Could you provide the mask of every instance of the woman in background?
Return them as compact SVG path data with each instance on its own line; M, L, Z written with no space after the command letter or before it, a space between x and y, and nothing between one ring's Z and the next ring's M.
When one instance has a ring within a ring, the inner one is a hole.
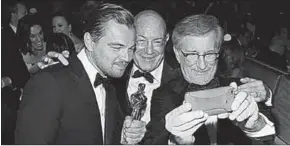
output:
M18 30L16 36L17 36L20 52L22 53L23 59L28 69L28 70L32 75L39 71L38 63L42 61L43 56L47 55L46 54L46 45L45 38L43 30L43 24L42 26L41 21L42 23L41 18L35 15L28 15L24 17L23 17L20 22L17 29Z
M72 33L72 25L68 16L62 12L58 12L54 14L52 18L52 22L53 32L56 33L63 33L69 37L73 42L75 47L75 52L77 52L77 53L84 47L84 43Z

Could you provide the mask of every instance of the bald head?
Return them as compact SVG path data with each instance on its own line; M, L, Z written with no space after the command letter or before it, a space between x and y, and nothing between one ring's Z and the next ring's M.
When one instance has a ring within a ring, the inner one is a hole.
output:
M160 14L155 11L151 10L146 10L141 12L136 15L134 21L135 25L138 29L138 27L144 28L142 27L154 27L163 28L158 31L162 30L164 31L164 35L167 31L166 24L164 20Z
M146 10L141 12L135 16L134 23L135 23L137 40L136 43L136 50L133 56L134 62L137 67L142 70L146 72L150 72L156 69L161 63L164 57L164 52L165 46L169 38L169 35L167 34L165 21L164 20L161 16L161 15L154 11L150 10Z

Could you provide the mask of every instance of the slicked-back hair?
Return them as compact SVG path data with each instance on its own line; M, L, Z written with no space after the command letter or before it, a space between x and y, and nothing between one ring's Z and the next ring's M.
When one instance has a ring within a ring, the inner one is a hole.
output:
M68 25L71 24L72 20L70 19L72 19L70 14L68 12L62 11L58 11L52 14L52 18L57 17L63 17L68 24Z
M216 40L215 47L219 49L223 41L223 29L220 27L219 22L217 18L211 15L208 15L200 14L198 15L193 15L186 17L176 24L176 25L173 31L172 38L173 44L176 49L180 49L179 47L179 43L183 38L187 36L204 37L208 35L212 32L214 32L216 36Z
M113 4L108 3L104 3L97 6L92 9L94 10L91 10L87 20L84 31L90 33L90 34L95 42L99 40L104 34L103 35L106 25L106 23L110 21L110 20L114 20L117 23L125 25L129 28L135 29L134 28L134 18L132 14L126 9L121 6Z

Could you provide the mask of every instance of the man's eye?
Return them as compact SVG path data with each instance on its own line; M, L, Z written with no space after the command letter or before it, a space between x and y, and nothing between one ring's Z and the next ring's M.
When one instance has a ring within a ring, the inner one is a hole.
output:
M159 41L156 41L153 43L157 44L161 44L163 42Z
M145 41L141 40L139 40L138 39L137 44L145 44Z
M121 47L112 47L113 49L117 51L121 49Z

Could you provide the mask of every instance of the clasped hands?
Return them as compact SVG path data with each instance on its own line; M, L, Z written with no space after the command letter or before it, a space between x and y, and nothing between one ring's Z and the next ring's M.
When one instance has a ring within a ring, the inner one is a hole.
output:
M238 87L237 87L236 83L231 83L231 86L235 88L235 98L231 106L232 112L230 113L225 113L216 116L220 119L224 119L228 118L235 124L239 126L242 130L252 132L259 131L265 126L265 122L263 118L259 115L259 111L257 103L261 101L265 101L269 91L262 81L257 80L249 78L242 78L241 81L244 84ZM185 102L184 104L176 108L167 114L165 118L166 123L165 126L168 131L174 136L175 140L178 144L194 144L195 138L193 135L206 121L208 118L210 116L202 111L192 111L191 104Z

